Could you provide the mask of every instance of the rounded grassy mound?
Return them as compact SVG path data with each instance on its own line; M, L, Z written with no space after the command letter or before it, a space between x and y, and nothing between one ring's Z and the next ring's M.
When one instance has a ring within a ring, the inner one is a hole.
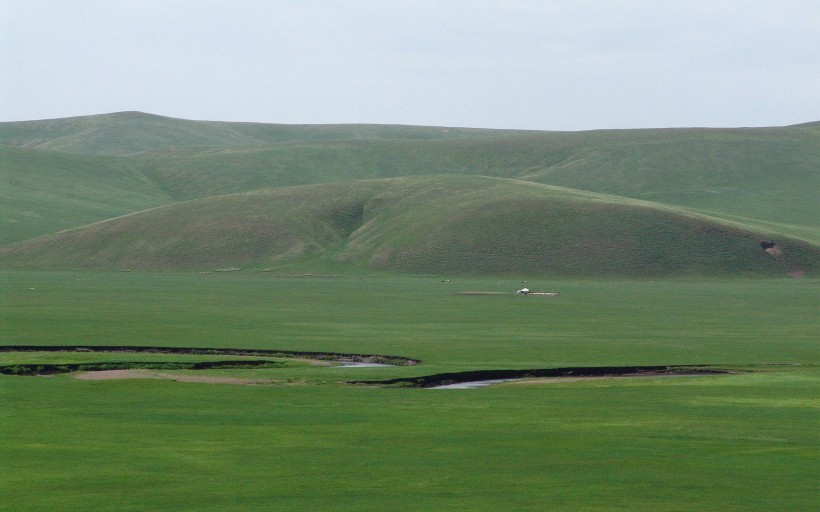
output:
M519 181L484 177L438 176L385 179L276 189L208 198L149 210L13 245L1 256L6 266L36 268L166 269L275 268L279 266L362 268L390 271L477 274L527 274L597 276L765 275L812 274L820 267L820 249L802 241L776 240L777 251L762 249L760 243L768 235L661 205Z

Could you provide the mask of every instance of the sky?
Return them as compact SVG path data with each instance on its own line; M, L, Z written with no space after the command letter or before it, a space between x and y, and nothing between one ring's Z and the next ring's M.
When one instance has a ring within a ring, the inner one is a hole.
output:
M0 0L0 121L46 119L134 110L184 119L310 124L365 123L555 130L581 130L629 128L779 126L820 120L820 1L811 0L115 0Z

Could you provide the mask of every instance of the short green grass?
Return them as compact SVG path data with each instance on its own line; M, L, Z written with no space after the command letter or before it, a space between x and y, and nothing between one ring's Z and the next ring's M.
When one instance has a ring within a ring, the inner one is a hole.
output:
M526 284L533 291L559 291L559 297L521 297L514 293L526 278L465 278L370 275L330 277L278 277L268 272L241 272L203 275L195 273L0 272L0 309L3 315L0 343L11 345L139 345L243 348L366 353L412 357L445 370L599 365L820 363L817 330L818 280L812 279L645 280L552 280L530 276ZM422 367L374 369L375 372L418 372ZM460 295L465 291L490 291L504 294L487 296Z
M247 386L136 380L83 382L66 375L51 377L0 377L0 502L10 510L614 510L811 510L818 501L820 360L817 280L544 280L530 276L526 285L535 290L558 290L559 297L544 298L515 296L524 279L468 279L379 275L285 278L264 273L207 275L177 273L2 272L0 343L199 346L387 353L423 359L419 366L390 368L321 368L306 366L253 371L280 384ZM485 368L532 368L575 365L710 364L733 367L738 373L718 376L620 379L554 384L512 384L476 390L433 390L343 385L344 380L376 379ZM460 290L506 292L501 295L459 295Z
M147 381L82 382L67 378L0 378L4 391L0 445L5 466L0 495L9 510L306 510L675 510L688 509L724 511L811 510L817 501L818 438L816 428L820 374L806 369L731 376L496 388L473 391L408 390L311 386L238 386Z

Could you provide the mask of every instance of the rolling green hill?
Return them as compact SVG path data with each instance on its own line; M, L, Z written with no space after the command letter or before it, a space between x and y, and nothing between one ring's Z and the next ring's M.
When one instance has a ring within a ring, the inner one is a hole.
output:
M678 241L698 242L682 226L695 221L698 230L743 233L747 240L767 238L800 248L800 267L815 268L811 255L820 244L820 125L813 123L781 128L723 129L607 130L584 132L550 132L372 125L279 125L191 121L131 112L65 119L0 124L0 244L16 244L4 252L19 265L169 268L281 264L285 261L341 263L412 272L465 270L471 272L549 271L565 274L680 274L767 273L775 262L771 257L764 265L715 263L725 256L707 253L697 265L692 254L674 256L679 249L658 249L651 264L644 248L632 256L610 251L595 259L601 247L617 247L621 240L644 240L648 247L667 247L657 239L667 233ZM359 208L368 203L360 194L376 194L372 187L382 188L389 208L371 223L338 225L331 220L348 197ZM505 185L489 187L481 176L506 179ZM196 218L217 215L204 232ZM317 195L315 204L333 207L305 206L304 195ZM736 243L725 240L710 249L719 252ZM249 205L264 196L273 202L267 206ZM527 256L516 242L523 240L533 253ZM567 263L583 252L584 264ZM425 196L424 187L433 187L425 201L410 199ZM584 232L583 243L572 239L576 232ZM162 233L144 227L162 224ZM442 186L448 195L435 195ZM573 199L557 201L556 194Z
M119 198L114 193L106 200L122 202L117 212L137 211L128 195L160 195L179 200L283 186L414 175L463 174L514 178L689 207L820 244L820 210L815 199L820 188L820 130L816 123L781 128L629 130L578 132L538 132L371 125L302 126L190 121L129 112L77 118L0 124L0 145L96 155L127 155L139 178ZM47 227L48 213L33 211L42 217L42 229L19 234L35 236L66 227L64 218ZM82 181L91 189L86 200L95 202L96 186L93 179ZM103 170L113 165L100 157L98 177L109 177ZM33 153L29 169L38 166L42 153ZM37 184L30 189L48 194L47 186ZM14 166L22 169L24 159L16 153ZM21 240L5 235L3 241ZM8 193L17 196L12 184Z
M659 205L519 181L483 177L435 176L386 179L275 189L182 202L13 245L3 255L8 265L44 268L157 269L284 268L290 265L321 269L354 268L403 272L466 273L470 274L622 276L737 275L783 275L797 271L815 273L820 262L820 248L796 241L778 245L778 257L764 252L758 244L765 235Z
M783 232L817 242L820 238L817 228L820 211L816 198L820 189L820 132L807 128L785 128L730 130L683 130L667 140L641 140L586 148L562 164L523 177L526 179L587 190L685 206L760 226L775 227Z
M464 174L514 178L689 207L819 243L820 235L817 224L820 208L815 198L820 190L820 137L807 129L788 128L764 130L677 130L641 133L514 134L477 139L418 141L325 141L307 144L297 143L216 154L161 158L154 161L158 179L166 190L180 198L205 197L209 192L230 193L260 188L384 177L436 174Z
M404 126L360 125L287 125L183 120L139 112L120 112L116 113L70 118L0 123L0 144L38 149L91 154L130 155L149 152L192 151L253 146L297 141L407 139L427 140L467 137L499 132L491 130Z
M148 169L145 162L121 157L107 157L32 150L0 146L0 245L60 230L71 228L131 212L170 203L174 200L146 173Z

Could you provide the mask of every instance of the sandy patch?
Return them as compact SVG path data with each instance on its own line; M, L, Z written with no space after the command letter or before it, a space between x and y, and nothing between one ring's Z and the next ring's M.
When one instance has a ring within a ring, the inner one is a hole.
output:
M210 384L229 384L240 385L265 384L274 382L270 380L258 379L249 379L226 377L203 376L168 374L159 374L161 378L172 380L179 382L207 383Z
M591 376L587 377L549 377L525 379L510 381L509 382L514 385L552 384L559 383L567 383L591 381L598 381L608 379L632 377L639 377L637 376L625 376L621 377L605 376Z
M171 380L179 382L185 382L219 384L250 385L257 384L268 384L274 382L271 380L249 379L226 377L185 375L165 373L146 370L104 370L106 371L83 372L75 374L74 377L81 380L109 380L132 379L160 379Z
M76 373L73 375L76 379L85 380L108 380L131 379L141 379L160 378L151 372L144 370L104 370L106 371L83 372Z

